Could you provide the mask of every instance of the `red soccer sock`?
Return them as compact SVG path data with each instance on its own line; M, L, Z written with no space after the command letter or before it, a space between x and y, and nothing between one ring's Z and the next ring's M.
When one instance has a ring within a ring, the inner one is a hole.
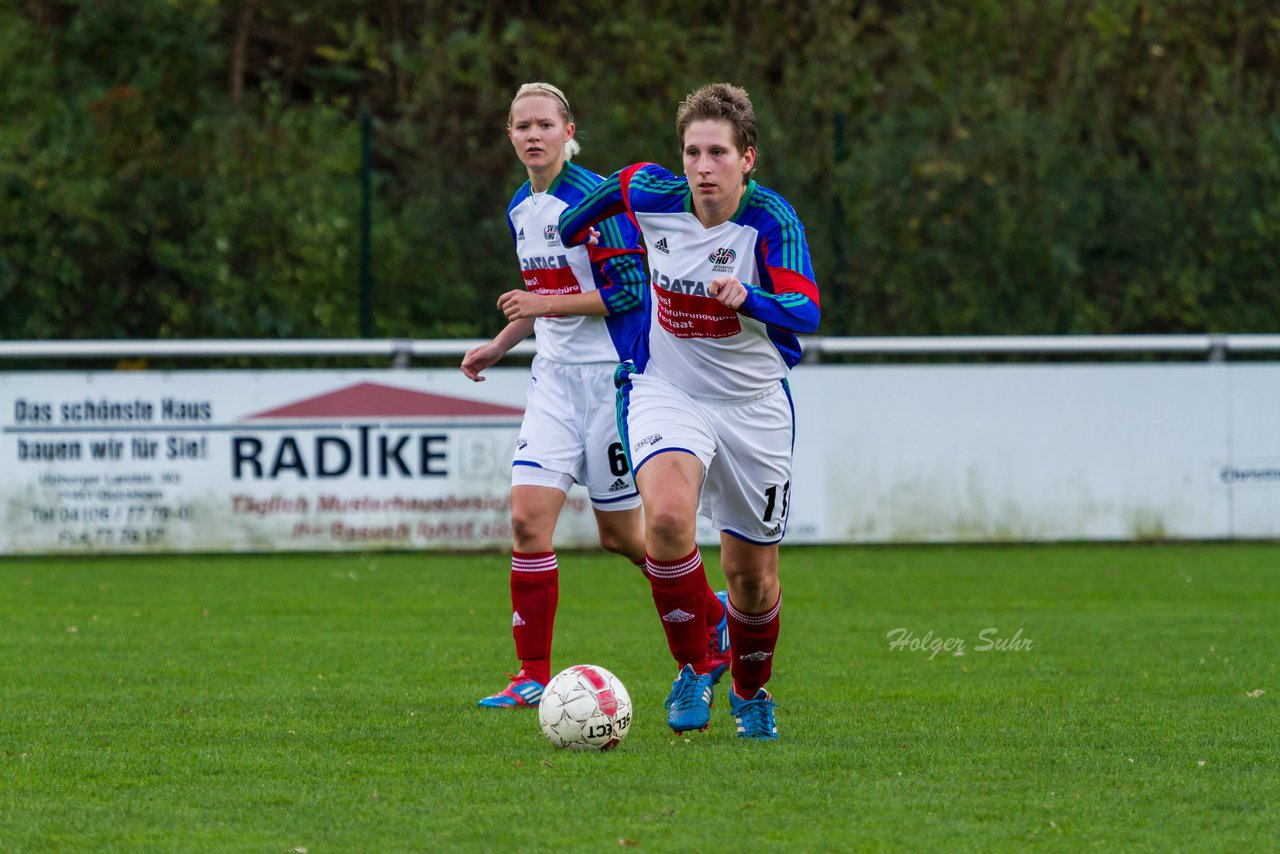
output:
M725 608L708 582L705 589L706 611L706 626L708 630L715 628L725 616ZM646 561L642 560L634 562L640 569L647 579L649 575Z
M728 608L728 628L733 655L732 670L734 690L740 699L751 699L768 681L771 675L773 655L779 633L781 596L779 592L778 601L770 610L762 614L748 614L738 611L730 600Z
M555 614L558 602L558 566L554 552L532 553L513 552L510 583L513 612L512 628L517 654L522 663L521 674L545 685L551 678L551 649Z
M708 583L705 590L706 610L706 616L705 625L708 630L713 629L720 624L720 620L725 616L725 609L714 591Z
M654 602L661 617L671 653L679 667L690 663L697 672L705 673L707 644L706 625L707 602L704 590L709 589L699 551L695 548L689 555L674 561L659 561L647 555L647 574L649 578Z

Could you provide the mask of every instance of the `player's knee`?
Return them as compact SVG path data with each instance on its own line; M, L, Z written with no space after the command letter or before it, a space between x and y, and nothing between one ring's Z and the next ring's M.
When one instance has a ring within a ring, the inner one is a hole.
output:
M540 515L513 508L511 516L511 522L514 540L518 545L523 544L525 548L529 548L531 543L535 543L545 539L550 541L550 534Z
M695 519L688 514L677 512L671 509L657 508L651 512L646 510L649 536L659 541L674 545L690 542L694 539L696 524Z
M736 571L727 565L724 570L734 605L747 613L757 613L771 608L777 597L778 585L776 572L771 573L762 569L753 570L749 569Z
M613 512L601 512L597 507L596 516L599 543L604 550L624 556L631 560L641 560L645 552L645 538L643 521L639 509Z
M618 532L607 529L600 529L599 536L600 547L609 552L619 554L627 554L635 549L631 538L623 535Z
M769 590L765 579L751 576L738 576L735 580L734 589L744 601L754 604L762 601Z

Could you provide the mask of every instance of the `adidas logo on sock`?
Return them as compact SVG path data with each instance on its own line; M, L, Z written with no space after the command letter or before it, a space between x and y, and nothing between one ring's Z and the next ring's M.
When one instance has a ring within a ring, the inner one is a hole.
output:
M694 619L694 615L678 608L660 617L664 622L675 623L682 623Z
M658 240L654 245L655 250L665 254L669 254L669 251L666 238L664 237Z
M517 611L513 612L512 625L514 627L519 626L523 626L526 624L525 621Z
M746 654L739 656L740 660L746 661L757 662L763 661L770 657L773 653L765 651L757 651L757 652Z
M609 489L610 494L627 489L627 483L620 478L613 483Z

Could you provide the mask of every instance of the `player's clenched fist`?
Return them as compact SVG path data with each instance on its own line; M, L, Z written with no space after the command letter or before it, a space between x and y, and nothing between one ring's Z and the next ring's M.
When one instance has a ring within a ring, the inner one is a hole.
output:
M713 279L707 291L722 304L735 310L739 309L746 299L748 294L746 286L736 278L731 276L724 276Z
M498 299L497 305L508 321L542 316L543 312L539 308L540 297L523 290L513 290L505 293Z

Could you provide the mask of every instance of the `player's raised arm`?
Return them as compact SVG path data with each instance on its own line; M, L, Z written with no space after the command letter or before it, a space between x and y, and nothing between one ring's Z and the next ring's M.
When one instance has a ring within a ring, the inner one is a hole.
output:
M740 313L780 329L795 333L813 333L818 327L821 315L819 296L803 226L790 206L778 198L770 207L770 213L762 229L762 242L765 248L761 284L748 284L746 297L737 309Z
M566 209L559 218L559 233L565 246L577 246L588 242L590 237L589 228L600 222L625 211L625 205L619 181L619 173L614 173L576 204Z
M637 171L650 164L640 163L627 167L613 174L580 201L563 212L559 220L559 231L565 246L574 246L589 242L590 228L612 217L630 213L629 186L631 178Z
M740 313L777 328L800 334L816 332L820 321L821 310L815 294L811 297L799 289L775 294L756 286L746 285L747 296L738 309Z
M644 306L647 277L643 251L640 247L638 231L626 216L616 216L588 229L593 236L586 247L596 285L596 289L583 293L556 295L541 295L522 290L513 290L505 293L498 299L498 307L510 321L526 318L573 315L590 316L615 316L636 310Z
M637 310L644 305L648 277L643 250L639 246L639 232L627 216L615 216L600 223L595 241L587 248L598 284L598 289L608 314L614 316Z

